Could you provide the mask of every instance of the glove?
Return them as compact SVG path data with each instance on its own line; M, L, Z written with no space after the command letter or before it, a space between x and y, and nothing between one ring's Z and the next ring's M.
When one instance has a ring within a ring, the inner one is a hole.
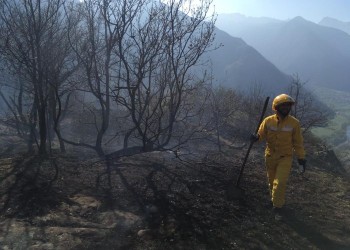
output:
M302 173L304 173L306 169L306 160L304 159L298 159L299 168L299 172Z
M259 140L259 135L257 134L251 134L250 137L250 141L254 143L255 142Z

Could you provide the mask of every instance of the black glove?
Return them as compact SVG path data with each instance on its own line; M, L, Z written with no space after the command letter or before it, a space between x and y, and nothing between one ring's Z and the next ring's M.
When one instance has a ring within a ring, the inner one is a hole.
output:
M251 134L250 137L250 141L254 143L255 142L259 140L259 135L257 134Z
M304 159L298 159L299 169L300 173L304 173L306 169L306 160Z

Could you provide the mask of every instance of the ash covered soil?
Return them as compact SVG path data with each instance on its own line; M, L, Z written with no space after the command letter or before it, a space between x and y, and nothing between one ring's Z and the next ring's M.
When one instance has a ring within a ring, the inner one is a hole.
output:
M111 155L106 159L65 154L58 154L45 158L18 154L0 159L0 212L0 249L244 249L350 249L350 189L349 180L345 173L335 171L334 162L328 154L314 154L309 157L309 166L305 175L300 175L293 169L289 181L285 219L281 221L275 221L271 212L264 168L262 146L254 149L246 166L241 185L245 192L244 200L228 200L226 194L229 181L235 182L246 149L226 149L226 153L208 153L204 156L182 155L178 158L172 152L153 152L118 158Z

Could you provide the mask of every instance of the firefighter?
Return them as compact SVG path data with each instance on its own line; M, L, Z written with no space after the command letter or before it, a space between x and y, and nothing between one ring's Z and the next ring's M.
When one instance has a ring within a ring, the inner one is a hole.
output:
M293 154L297 155L298 162L304 173L306 164L305 153L303 142L303 137L301 131L300 122L294 117L289 114L295 102L293 98L286 94L280 94L273 100L272 107L275 114L267 117L262 121L257 134L252 134L251 139L253 141L266 141L265 162L270 192L274 215L276 220L281 220L283 213L282 209L285 203L285 192L292 164Z

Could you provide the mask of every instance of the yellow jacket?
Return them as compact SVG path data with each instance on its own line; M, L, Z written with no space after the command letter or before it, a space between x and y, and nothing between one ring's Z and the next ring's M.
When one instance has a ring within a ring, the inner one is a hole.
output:
M300 122L294 117L289 115L283 119L276 114L265 118L261 124L258 131L259 140L266 140L266 146L265 155L268 156L272 155L277 156L293 156L293 150L299 159L305 159L305 152L303 142L303 137L301 133Z

